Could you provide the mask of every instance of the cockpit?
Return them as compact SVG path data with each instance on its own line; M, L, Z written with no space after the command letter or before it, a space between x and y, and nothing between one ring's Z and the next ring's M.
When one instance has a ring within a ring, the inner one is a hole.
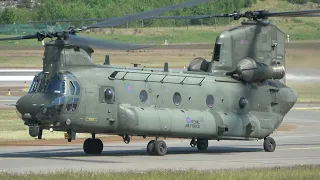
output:
M40 106L39 109L35 110L34 114L39 121L43 122L54 121L57 120L56 115L63 113L76 113L80 99L81 88L78 80L70 73L57 73L53 75L48 73L40 72L35 76L27 94L24 99L28 99L28 96L32 96L32 102Z

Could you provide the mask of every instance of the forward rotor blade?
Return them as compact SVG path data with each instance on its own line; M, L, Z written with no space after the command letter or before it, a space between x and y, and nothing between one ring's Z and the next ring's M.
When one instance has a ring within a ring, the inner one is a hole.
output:
M191 16L153 16L146 18L144 18L144 20L161 19L165 20L168 19L178 19L176 20L183 19L198 19L214 17L224 17L226 16L218 15L195 15ZM57 20L39 21L31 21L27 23L45 23L62 22L79 22L96 21L108 21L112 19L108 18L90 18L88 19L79 19L61 20Z
M38 35L37 34L34 34L30 35L20 36L12 37L4 38L0 38L0 41L16 40L33 39L37 39L38 37Z
M93 39L81 36L75 35L66 34L65 36L65 40L70 44L77 45L87 45L98 48L112 49L119 50L130 50L141 49L149 47L151 47L152 46L147 46L132 44L115 42L111 41L105 41Z
M178 4L165 7L161 8L154 9L149 11L143 12L122 17L112 19L98 23L95 24L90 26L81 28L82 29L101 28L111 27L121 25L131 21L138 20L142 20L150 17L153 16L169 11L177 10L178 9L185 8L200 4L209 2L211 0L190 0L183 3Z
M63 22L79 22L94 21L104 21L109 20L114 18L89 18L87 19L74 19L58 20L52 20L36 21L28 21L28 23L48 23Z
M207 18L220 17L226 17L222 15L194 15L192 16L153 16L149 18L147 18L148 20L151 19L158 19L162 20L171 19L179 20L190 19L203 19Z

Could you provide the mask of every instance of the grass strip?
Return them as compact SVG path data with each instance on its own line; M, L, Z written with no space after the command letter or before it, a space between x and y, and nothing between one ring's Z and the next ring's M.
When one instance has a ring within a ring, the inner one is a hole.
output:
M100 180L105 179L121 180L125 179L138 180L156 180L160 179L163 180L170 179L192 180L196 179L207 180L271 180L269 179L286 180L288 179L293 180L300 180L302 179L315 180L320 178L320 166L302 165L300 166L282 167L247 169L225 170L218 170L207 171L192 170L178 171L172 170L152 171L138 172L134 171L124 172L109 172L87 171L78 171L66 170L58 172L40 173L15 174L4 172L0 172L0 179L13 180L32 180L43 179L50 180L63 179L68 180L75 179L79 180L84 179Z

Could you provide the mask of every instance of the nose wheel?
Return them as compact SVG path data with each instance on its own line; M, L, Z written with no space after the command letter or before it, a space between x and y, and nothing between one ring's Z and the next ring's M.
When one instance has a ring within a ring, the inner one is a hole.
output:
M167 146L165 142L161 140L152 140L148 143L147 148L147 152L151 155L156 155L163 156L167 154Z
M101 153L103 149L103 142L99 139L95 139L89 138L85 140L83 144L83 149L86 154L101 154Z
M270 137L266 137L264 140L264 145L263 143L264 149L266 152L274 152L276 148L276 143L274 139Z

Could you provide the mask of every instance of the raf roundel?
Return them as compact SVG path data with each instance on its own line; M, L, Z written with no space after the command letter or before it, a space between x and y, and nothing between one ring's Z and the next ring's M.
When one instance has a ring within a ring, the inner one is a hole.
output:
M189 125L191 122L191 121L190 117L188 117L187 116L186 121Z
M132 91L132 89L131 85L127 85L126 87L126 91L129 93L133 92Z

